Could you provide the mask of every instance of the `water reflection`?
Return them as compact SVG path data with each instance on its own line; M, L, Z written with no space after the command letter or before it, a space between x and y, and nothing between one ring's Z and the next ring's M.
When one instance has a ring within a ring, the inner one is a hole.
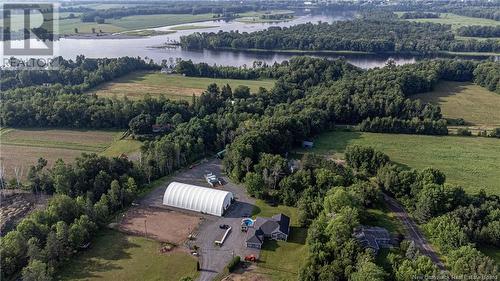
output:
M265 29L271 26L278 26L285 27L308 22L332 22L354 18L354 14L345 12L332 15L301 15L290 21L275 23L243 23L236 21L208 21L189 24L177 25L178 26L192 25L203 26L211 26L207 28L182 30L172 34L149 37L144 37L129 39L82 39L62 38L59 42L59 48L58 53L66 59L75 59L77 55L84 55L91 58L132 56L152 59L156 62L160 62L164 59L175 58L190 59L195 62L204 62L212 64L239 66L250 65L257 60L263 61L269 64L289 59L295 55L290 53L231 51L215 51L209 50L197 51L178 48L154 48L153 46L163 45L167 42L178 41L180 36L198 32L210 32L238 30L242 32L251 32ZM342 55L348 62L365 69L384 66L390 58L397 64L415 63L415 57L408 56ZM337 58L341 55L311 54L317 57ZM159 30L168 30L173 26L153 28Z

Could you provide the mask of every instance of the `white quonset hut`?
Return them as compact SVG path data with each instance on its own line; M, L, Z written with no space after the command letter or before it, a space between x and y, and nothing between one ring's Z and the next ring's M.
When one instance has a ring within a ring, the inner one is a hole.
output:
M164 194L163 200L163 204L168 206L215 215L218 216L222 216L232 203L233 199L233 194L230 192L181 183L177 182L171 182L168 186Z

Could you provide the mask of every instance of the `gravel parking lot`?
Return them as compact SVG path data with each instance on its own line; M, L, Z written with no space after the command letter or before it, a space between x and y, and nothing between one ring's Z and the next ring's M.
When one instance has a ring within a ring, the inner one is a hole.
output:
M236 201L230 208L223 217L204 215L184 210L174 209L174 211L203 218L195 233L195 240L188 243L200 247L199 254L199 259L201 267L201 272L199 280L203 281L207 280L211 280L220 272L221 272L233 256L239 256L243 258L245 255L252 254L258 256L259 251L254 249L249 249L245 247L246 233L240 231L240 224L243 217L251 216L254 206L254 199L247 195L243 187L239 185L232 183L227 176L223 173L221 161L218 159L212 159L203 162L191 168L180 172L167 181L161 186L154 190L140 201L140 205L162 208L168 208L162 205L162 200L164 192L169 183L174 181L206 187L210 187L204 179L203 175L210 172L214 173L223 179L225 183L220 189L232 192ZM221 239L224 232L218 225L226 224L232 227L231 232L222 246L215 246L214 241Z

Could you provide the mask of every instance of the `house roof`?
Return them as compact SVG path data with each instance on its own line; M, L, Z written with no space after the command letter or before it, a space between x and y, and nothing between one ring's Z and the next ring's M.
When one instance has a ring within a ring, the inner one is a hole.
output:
M378 251L380 247L379 245L379 241L387 240L391 239L390 235L387 229L380 227L370 227L362 226L354 231L354 235L360 242L362 246L372 248Z
M275 220L279 222L279 230L283 233L287 235L289 234L290 219L289 217L285 215L280 213L272 217Z
M263 242L263 234L261 230L260 229L250 228L247 232L247 238L246 242L249 243L262 244Z
M264 239L264 235L270 235L274 232L279 231L289 236L289 232L290 218L283 214L278 214L270 218L257 217L255 221L254 227L249 229L247 233L247 243L258 243L262 244Z

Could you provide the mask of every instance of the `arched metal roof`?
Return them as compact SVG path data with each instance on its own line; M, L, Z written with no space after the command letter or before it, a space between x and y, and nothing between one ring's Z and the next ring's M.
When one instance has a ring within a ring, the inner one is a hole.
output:
M170 183L165 191L163 199L163 204L169 206L220 216L222 216L224 212L229 206L233 198L233 194L230 192L209 188L175 182Z

